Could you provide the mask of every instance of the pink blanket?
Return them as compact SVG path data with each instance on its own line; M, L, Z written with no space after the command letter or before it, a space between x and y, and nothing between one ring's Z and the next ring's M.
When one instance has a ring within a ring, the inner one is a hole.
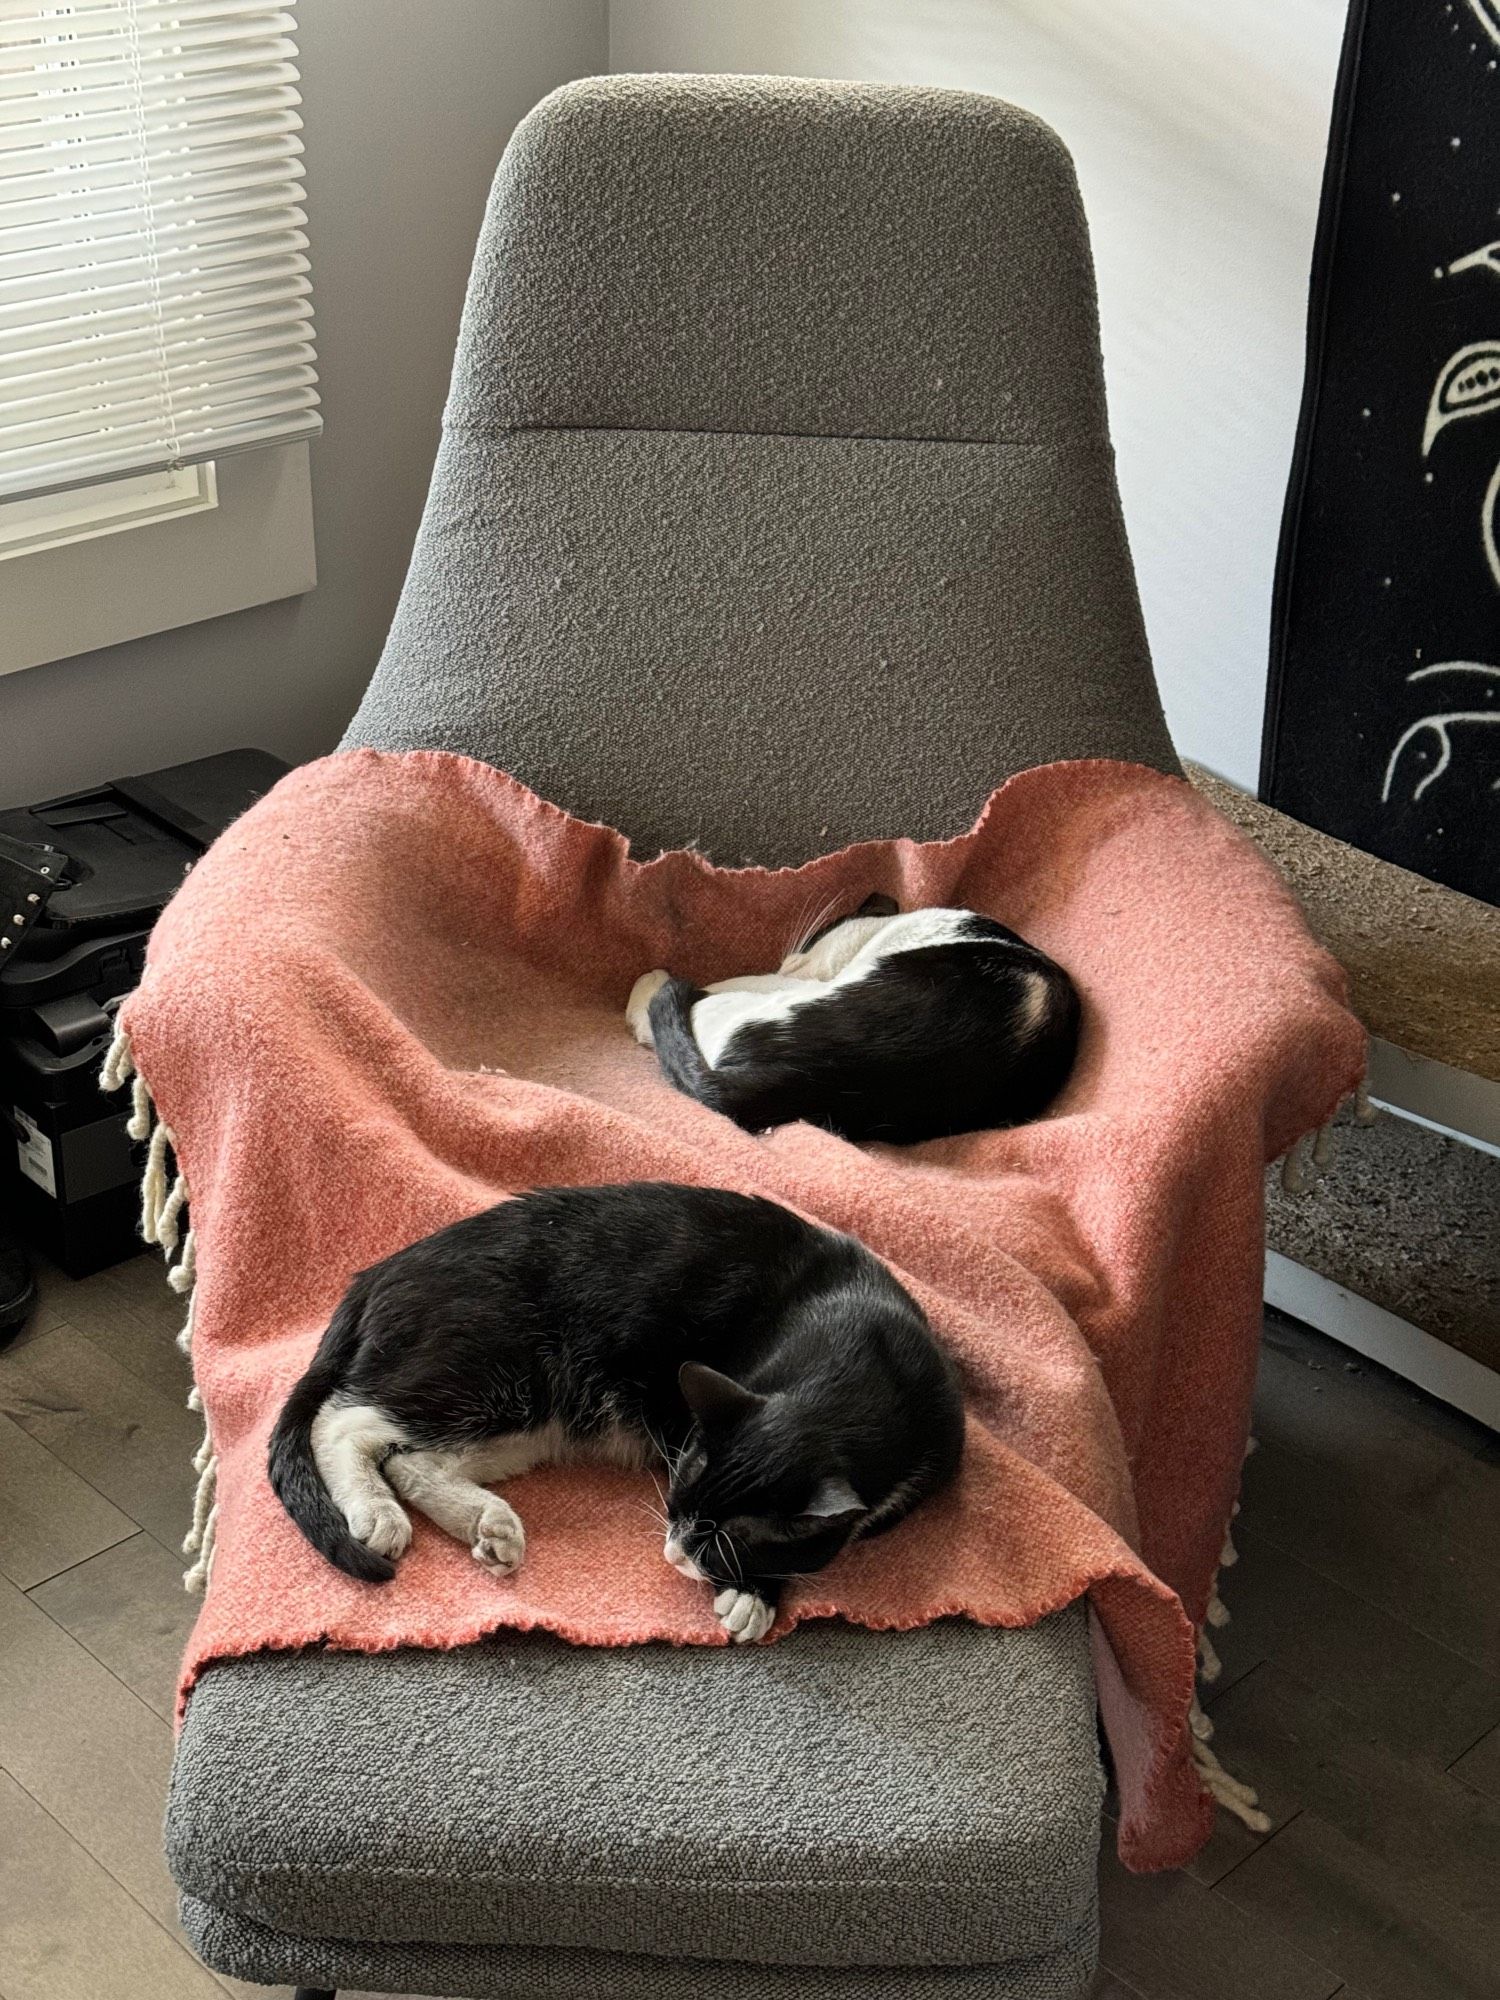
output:
M393 1585L366 1587L337 1574L306 1545L271 1495L264 1470L268 1427L353 1271L451 1220L532 1185L661 1178L761 1192L864 1239L916 1295L963 1368L971 1417L957 1485L901 1527L790 1589L774 1635L834 1614L872 1628L910 1628L947 1614L1019 1627L1089 1592L1101 1699L1118 1778L1121 1855L1136 1868L1181 1864L1202 1843L1213 1815L1188 1756L1195 1644L1240 1474L1261 1317L1263 1163L1327 1117L1363 1072L1364 1036L1344 1005L1344 982L1266 863L1185 784L1127 765L1079 762L1026 772L995 793L972 832L941 844L866 844L787 871L717 870L689 852L637 863L616 833L572 819L496 771L449 755L353 753L297 770L220 840L165 913L123 1023L190 1189L196 1270L192 1352L217 1463L217 1553L184 1668L184 1695L207 1661L266 1647L455 1646L501 1626L544 1627L579 1643L722 1642L705 1593L663 1562L642 1476L609 1469L541 1469L507 1489L529 1530L525 1566L498 1581L422 1519ZM1082 1055L1066 1095L1041 1123L911 1148L857 1148L801 1124L755 1138L671 1090L624 1026L623 1004L637 974L662 964L702 982L772 966L810 913L880 888L908 905L966 905L1008 921L1071 969L1086 999Z

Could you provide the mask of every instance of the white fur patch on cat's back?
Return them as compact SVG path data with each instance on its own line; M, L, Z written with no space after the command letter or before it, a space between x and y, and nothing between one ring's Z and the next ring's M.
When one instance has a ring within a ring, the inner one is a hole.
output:
M711 992L695 1003L691 1011L692 1034L708 1066L716 1068L727 1043L742 1026L785 1021L801 1007L825 997L829 988L814 980L790 978L776 990Z
M783 962L779 975L726 983L711 990L692 1008L692 1033L707 1064L717 1067L729 1042L741 1027L785 1021L801 1008L861 981L892 955L937 945L974 942L965 929L973 913L936 907L890 917L853 918L838 926L805 952L793 953Z
M842 984L865 975L887 957L895 953L949 943L972 941L965 930L972 912L942 908L925 908L889 917L851 919L835 928L808 951L790 956L781 969L803 979Z
M1030 976L1025 994L1016 1014L1016 1030L1023 1037L1029 1036L1042 1027L1050 1011L1051 1003L1051 984L1046 974L1036 970Z

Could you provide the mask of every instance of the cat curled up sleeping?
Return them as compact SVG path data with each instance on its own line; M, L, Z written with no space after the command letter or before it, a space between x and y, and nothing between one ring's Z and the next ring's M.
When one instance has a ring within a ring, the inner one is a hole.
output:
M638 1041L654 1048L663 1072L678 1088L753 1132L801 1119L851 1139L904 1143L1021 1123L1039 1116L1065 1084L1075 1059L1080 1027L1079 995L1064 969L1001 923L962 909L919 909L901 915L890 897L871 896L853 916L838 919L790 952L776 973L729 978L704 989L659 969L639 978L627 1004L627 1020Z
M824 1568L852 1539L888 1530L954 1474L962 1450L963 1416L956 1375L914 1300L869 1250L766 1199L662 1182L527 1192L415 1243L354 1277L276 1424L269 1448L270 1482L301 1532L335 1566L364 1582L388 1582L412 1534L408 1506L466 1545L478 1563L503 1576L522 1562L525 1532L510 1503L487 1487L546 1462L588 1460L668 1467L664 1557L685 1575L712 1587L715 1615L735 1642L764 1637L786 1580Z

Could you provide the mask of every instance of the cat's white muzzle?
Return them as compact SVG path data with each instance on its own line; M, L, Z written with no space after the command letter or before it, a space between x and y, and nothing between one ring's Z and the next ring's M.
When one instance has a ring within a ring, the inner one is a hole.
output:
M688 1555L683 1547L676 1530L671 1530L667 1535L663 1551L666 1561L683 1576L694 1582L706 1582L710 1580L694 1560Z

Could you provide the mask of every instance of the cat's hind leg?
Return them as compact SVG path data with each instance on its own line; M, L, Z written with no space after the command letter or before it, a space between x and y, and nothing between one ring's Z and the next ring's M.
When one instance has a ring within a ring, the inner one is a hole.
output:
M550 1436L546 1432L520 1433L471 1446L398 1452L387 1462L387 1477L410 1505L451 1536L468 1545L475 1561L498 1574L507 1574L519 1567L525 1552L524 1527L511 1505L479 1481L516 1476L555 1453Z
M402 1432L393 1421L371 1405L342 1403L330 1398L319 1411L312 1424L311 1451L320 1477L355 1538L380 1556L399 1557L410 1543L411 1524L382 1473L391 1453L401 1442Z

